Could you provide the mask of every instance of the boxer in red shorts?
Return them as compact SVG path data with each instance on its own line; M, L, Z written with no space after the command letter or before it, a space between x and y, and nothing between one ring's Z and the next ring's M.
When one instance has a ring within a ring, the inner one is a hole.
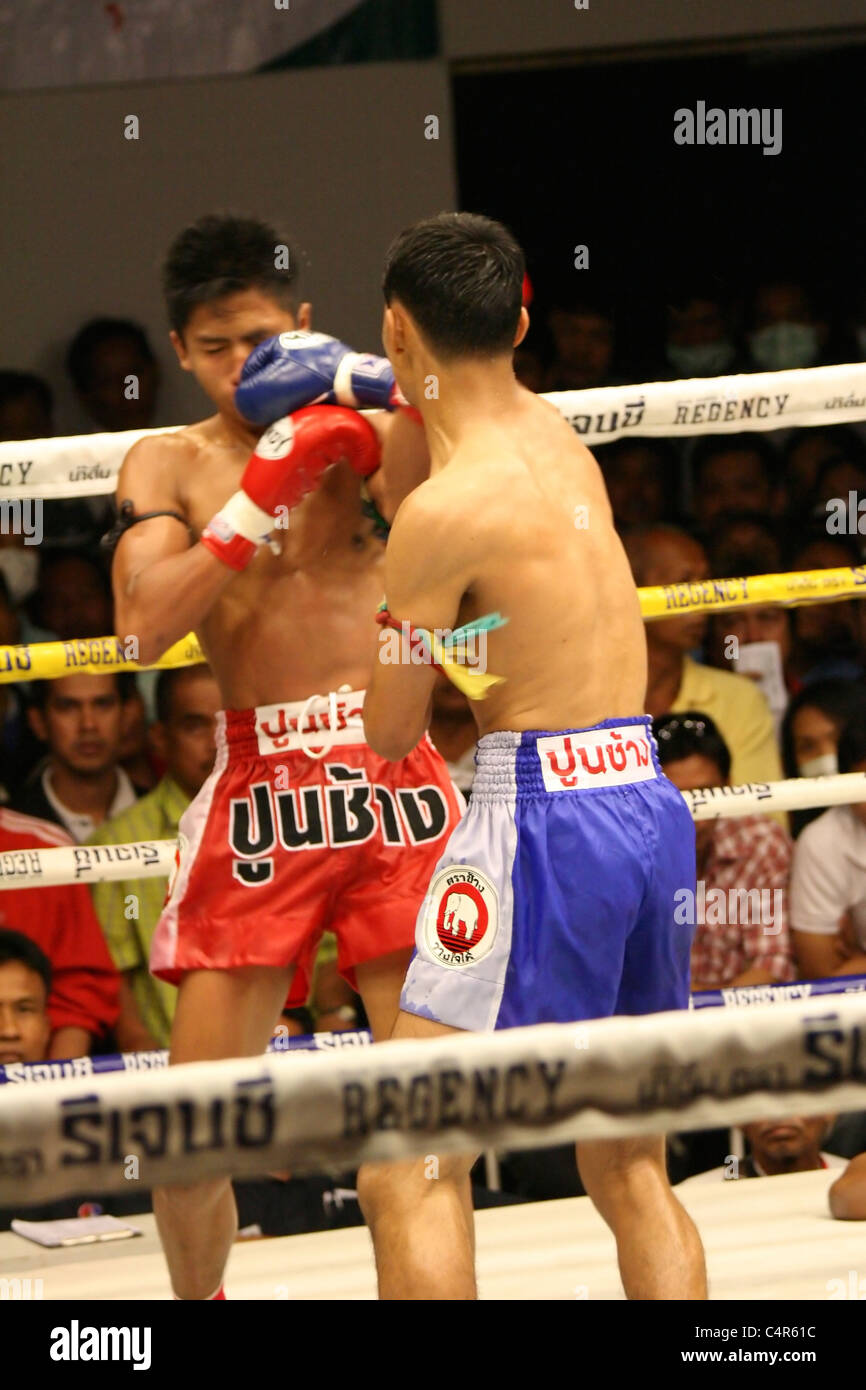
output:
M376 653L375 611L383 591L381 541L362 508L362 482L380 513L388 518L429 466L423 430L401 409L369 416L319 403L274 424L262 438L234 403L244 362L257 343L310 327L310 306L298 299L294 270L274 269L282 237L262 223L231 217L206 217L182 232L171 247L162 276L176 356L217 408L215 415L189 428L140 440L125 458L118 482L119 534L113 572L117 634L137 637L140 662L150 664L191 629L197 633L223 695L214 771L181 820L178 864L153 946L152 969L179 986L171 1049L172 1064L262 1053L288 992L303 998L318 937L327 928L337 933L340 967L360 992L375 1037L388 1037L396 1017L418 910L433 868L462 809L443 762L426 737L399 763L387 763L364 744L361 705ZM177 1298L222 1298L223 1273L238 1222L230 1181L222 1179L154 1191L154 1210ZM361 367L351 378L354 404L394 406L389 387ZM315 389L305 400L335 399Z

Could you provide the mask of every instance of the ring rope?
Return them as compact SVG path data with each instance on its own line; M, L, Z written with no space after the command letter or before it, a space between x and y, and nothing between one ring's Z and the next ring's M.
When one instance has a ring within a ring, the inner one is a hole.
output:
M751 429L763 431L866 420L866 363L822 367L547 393L545 398L553 404L587 444L600 444L628 436L683 438L709 433L731 433ZM111 494L125 454L141 438L174 432L183 426L0 443L0 495L9 499L57 499Z
M48 848L35 847L0 852L0 890L170 876L176 862L178 840L155 840L103 845L73 845ZM692 789L681 793L696 821L743 817L752 814L866 802L866 773L859 772L817 777L802 777L771 783Z
M289 1066L272 1055L46 1082L36 1087L7 1086L0 1097L0 1204L31 1203L89 1191L125 1190L130 1156L139 1159L137 1175L145 1185L197 1182L214 1175L250 1175L287 1167L296 1173L346 1170L366 1160L396 1160L442 1153L547 1147L582 1139L608 1139L743 1124L755 1119L862 1109L866 1098L866 995L849 993L827 1000L601 1019L577 1024L545 1024L484 1034L460 1034L298 1055Z
M866 565L860 566L678 583L637 589L643 618L649 621L701 611L730 611L777 602L789 607L866 597ZM196 637L192 632L176 643L153 665L141 665L128 654L137 650L133 637L103 637L18 645L0 646L0 684L40 679L56 679L73 674L96 674L119 669L134 671L179 667L202 663L206 658Z
M0 1084L14 1084L83 1077L117 1071L140 1071L169 1066L170 1051L165 1049L48 1060L38 1062L0 1064ZM866 989L866 974L785 983L712 989L690 994L690 1009L750 1007L761 1004L773 1004L833 994L863 993ZM269 1042L266 1052L329 1051L339 1047L372 1045L373 1039L370 1030L360 1029L295 1036L282 1036Z

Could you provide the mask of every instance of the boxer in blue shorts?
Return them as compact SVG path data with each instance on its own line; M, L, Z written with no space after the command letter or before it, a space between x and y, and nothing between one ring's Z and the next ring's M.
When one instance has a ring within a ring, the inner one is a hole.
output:
M681 795L662 775L644 707L647 678L646 642L638 599L598 466L556 410L516 383L511 357L529 324L521 299L524 265L521 249L503 227L475 215L445 214L407 229L392 245L386 264L383 339L400 391L421 412L431 456L430 475L397 510L385 555L386 602L379 655L364 707L365 738L377 753L399 760L427 730L436 663L447 671L457 649L450 634L461 631L489 638L489 656L460 677L478 684L472 704L480 735L472 803L444 848L416 923L416 945L392 1038L407 1038L682 1008L687 1005L691 932L674 922L675 892L695 885L695 829ZM373 1237L382 1298L469 1299L476 1297L468 1156L440 1155L436 1181L423 1160L364 1166L358 1189ZM625 1294L636 1299L706 1298L705 1262L699 1235L666 1179L663 1136L578 1143L578 1162L586 1189L615 1235ZM432 660L417 658L419 639Z
M606 720L590 729L555 733L493 732L480 739L471 803L438 864L418 919L415 953L402 992L401 1009L457 1028L483 1030L687 1008L692 928L672 922L675 892L695 877L694 824L681 794L662 774L648 717Z

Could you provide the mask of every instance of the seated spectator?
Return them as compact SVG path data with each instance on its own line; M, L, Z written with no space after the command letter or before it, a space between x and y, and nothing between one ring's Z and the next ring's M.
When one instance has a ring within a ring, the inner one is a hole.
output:
M0 747L2 775L2 786L0 790L0 801L7 802L14 796L42 754L42 746L31 729L27 719L25 701L28 687L4 682L0 686ZM18 645L21 636L19 615L9 600L5 579L0 574L0 645Z
M829 337L829 322L818 306L816 296L802 283L787 278L768 278L758 284L753 295L750 314L751 330L748 337L752 371L777 371L815 366L822 362Z
M712 575L717 578L776 573L782 570L782 545L776 525L766 512L752 511L733 511L725 514L717 521L707 539L707 548Z
M842 1173L831 1186L829 1193L829 1204L831 1213L836 1219L847 1220L866 1220L866 1153L861 1153L850 1160Z
M104 318L91 320L79 330L69 347L67 355L67 369L80 405L98 430L113 431L150 428L154 423L160 375L158 364L145 332L140 326L129 320Z
M790 664L792 688L829 678L859 679L866 669L866 653L864 647L864 608L860 599L801 605L793 609L793 630L794 644ZM789 560L792 572L851 567L859 564L859 551L851 537L825 535L794 551Z
M679 460L674 446L663 439L621 439L610 444L594 447L593 452L602 470L617 529L675 519L679 509Z
M57 550L43 550L39 555L40 563L38 584L30 604L30 616L40 627L62 641L91 637L104 637L113 633L114 626L110 580L104 567L86 552Z
M742 372L748 369L746 356L738 349L732 315L722 296L713 284L691 286L666 307L666 337L665 354L667 366L675 379L686 379L715 376Z
M121 741L122 697L131 677L117 672L103 675L78 675L33 682L29 688L31 703L27 711L31 729L47 747L47 756L12 802L16 810L62 825L75 841L83 843L103 821L118 815L136 802L138 791L118 762Z
M310 1026L300 1031L313 1032L341 1032L367 1028L368 1022L361 998L338 971L338 946L336 934L325 931L316 954L312 985L307 1007L303 1010L310 1017Z
M17 608L34 593L37 585L40 565L38 544L28 544L24 535L11 533L5 536L0 533L0 572L10 604ZM41 637L33 638L29 634L25 637L21 636L23 612L16 612L16 640L45 640Z
M34 940L18 931L0 927L0 1064L36 1062L48 1058L52 1027L47 1008L52 983L50 961Z
M71 885L7 888L0 895L0 926L25 935L39 946L51 964L52 982L47 1006L52 1032L47 1055L55 1059L88 1054L95 1040L100 1040L118 1017L118 978L105 945L86 884ZM14 853L29 849L42 850L74 843L59 827L0 807L0 853Z
M695 821L698 897L697 904L682 903L696 927L691 959L691 991L789 981L794 977L786 904L792 845L785 831L767 816L755 815ZM730 752L712 720L700 711L687 711L680 715L666 715L652 721L661 764L666 776L682 791L730 785Z
M729 1158L723 1167L712 1169L686 1181L692 1183L751 1178L817 1170L843 1168L846 1162L834 1154L822 1151L821 1146L833 1125L834 1117L825 1115L808 1117L801 1116L752 1122L742 1127L749 1153L742 1159Z
M0 371L0 441L21 441L54 437L53 396L48 384L32 373L13 371ZM41 532L39 543L45 541L50 544L83 544L95 537L95 518L106 510L94 499L68 498L44 501L40 498ZM16 603L24 595L15 594Z
M821 464L813 487L805 503L806 516L822 527L830 536L851 534L850 494L854 493L855 529L858 523L860 514L856 512L857 505L866 495L866 458L862 454L855 457L840 455L826 460ZM862 555L862 546L859 540L860 531L855 531L852 540Z
M51 962L37 943L23 932L0 928L0 1064L29 1063L80 1054L87 1049L76 1041L76 1033L86 1037L86 1030L65 1029L61 1035L54 1033L60 1044L56 1052L51 1051L52 1020L49 1012L53 989ZM0 1231L9 1230L13 1219L54 1220L86 1214L87 1204L78 1196L44 1204L35 1209L20 1203L8 1208L0 1208ZM118 1216L150 1209L149 1193L137 1191L124 1197L99 1196L100 1207ZM25 890L32 896L45 890Z
M694 709L704 710L712 718L731 753L731 779L734 784L782 780L781 765L776 744L772 717L764 697L750 678L700 664L689 654L701 644L706 626L705 615L698 613L646 622L648 653L648 688L645 706L651 716ZM628 533L623 540L638 586L671 584L708 578L708 565L704 549L682 530L658 525Z
M832 806L804 828L795 844L790 892L790 919L794 950L800 977L808 979L866 973L866 803ZM839 740L838 765L840 773L866 772L866 725L858 718L847 724Z
M822 468L826 463L840 459L859 461L866 455L866 445L854 429L845 425L811 427L793 431L786 442L783 452L783 471L791 516L801 517L807 511L810 497L816 485Z
M615 346L615 326L613 311L599 298L575 296L561 305L553 308L547 313L546 324L553 342L553 359L545 373L544 391L555 391L585 389L613 384L612 374Z
M782 751L786 777L813 777L836 774L839 770L838 747L840 736L847 724L858 719L866 724L866 683L851 680L834 679L813 682L799 691L790 702L782 728Z
M87 837L90 844L114 844L177 838L179 819L212 771L215 752L214 738L215 716L221 705L218 686L207 666L200 665L161 671L157 687L158 718L149 735L165 767L165 775L152 791L105 821ZM168 1046L177 992L174 986L151 977L148 966L152 939L165 899L165 881L160 878L131 879L93 884L91 888L95 909L117 969L121 972L121 1013L116 1032L122 1051Z
M790 661L793 649L793 629L791 611L777 604L756 605L710 615L706 657L713 666L748 675L756 681L767 699L776 723L780 721L787 705ZM782 568L780 543L773 522L757 513L738 513L720 521L709 543L709 563L713 576L720 578L779 572ZM753 652L755 644L771 644L770 654Z
M844 679L816 680L800 690L790 701L781 728L781 744L785 777L816 777L838 774L838 745L842 731L849 722L857 718L866 723L866 685L862 682ZM805 826L821 814L820 807L792 812L792 832L796 838Z
M135 787L142 791L154 790L164 769L160 754L152 747L144 698L138 689L138 676L128 672L128 683L122 696L121 735L118 757L119 766L126 772ZM148 672L143 674L157 674Z
M735 435L701 437L694 446L689 459L689 467L692 481L692 509L697 524L708 539L721 520L732 513L757 512L765 516L778 514L782 508L782 495L778 487L776 456L772 445L761 435L754 432Z
M53 408L53 396L48 384L35 374L12 370L0 370L0 441L20 441L52 437L54 433Z
M432 715L429 730L431 739L446 763L452 781L465 796L470 795L475 769L475 753L478 737L478 730L468 699L448 678L439 672L434 685L432 700Z

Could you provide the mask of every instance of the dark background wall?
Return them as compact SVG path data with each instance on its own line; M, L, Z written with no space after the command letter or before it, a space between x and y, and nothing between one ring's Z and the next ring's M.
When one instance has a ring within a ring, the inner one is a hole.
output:
M817 283L843 313L866 280L866 189L862 173L866 128L866 45L826 51L761 52L648 61L591 63L554 68L457 75L453 81L459 189L463 206L503 219L524 243L539 297L558 298L589 285L619 301L630 350L639 355L649 347L663 302L695 274L708 275L734 295L765 270L788 272ZM766 157L758 147L678 147L673 140L675 109L694 106L701 99L709 106L782 108L782 153ZM574 246L589 246L589 272L574 269Z

